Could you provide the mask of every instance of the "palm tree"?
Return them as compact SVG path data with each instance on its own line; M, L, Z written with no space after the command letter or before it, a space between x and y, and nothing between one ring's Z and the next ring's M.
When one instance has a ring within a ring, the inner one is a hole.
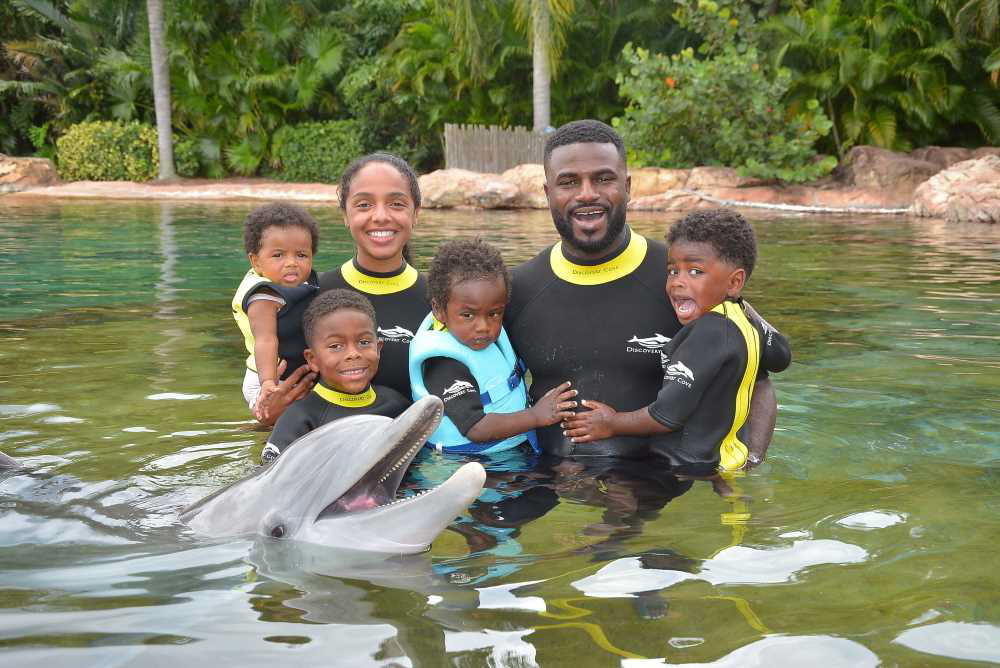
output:
M533 119L535 131L541 131L550 125L551 91L551 79L558 71L560 58L566 46L565 32L576 7L576 0L514 0L513 7L516 24L530 38L533 64ZM500 8L497 0L474 2L470 0L439 0L439 7L446 11L457 44L474 78L482 75L486 70L484 59L494 50L496 30L491 30L489 23L495 25Z
M164 41L165 26L163 15L163 0L147 0L147 11L149 24L154 103L157 126L159 153L159 180L171 179L176 177L173 157L171 111L170 84L169 69Z

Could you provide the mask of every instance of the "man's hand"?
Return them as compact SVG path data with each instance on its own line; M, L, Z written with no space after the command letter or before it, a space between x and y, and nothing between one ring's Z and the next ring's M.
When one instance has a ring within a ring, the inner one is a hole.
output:
M582 400L581 405L592 410L575 413L574 416L563 421L564 433L574 443L583 443L608 438L615 435L612 423L617 413L613 408L600 402L592 400Z
M307 395L315 385L316 374L310 371L308 366L304 365L298 368L287 378L283 380L265 396L260 397L254 410L255 417L262 425L269 426L273 425L284 411L295 401ZM282 375L287 367L287 362L282 360L277 369L278 377Z

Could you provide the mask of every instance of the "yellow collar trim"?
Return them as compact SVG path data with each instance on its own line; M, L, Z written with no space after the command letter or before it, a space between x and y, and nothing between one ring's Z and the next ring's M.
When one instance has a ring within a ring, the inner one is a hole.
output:
M626 276L639 267L645 257L647 249L647 239L631 230L630 241L624 251L614 258L606 262L595 265L580 265L572 262L565 257L562 251L562 241L552 247L550 254L550 266L557 277L567 282L580 285L595 285L607 283Z
M374 403L376 399L376 394L371 384L364 392L357 394L350 394L338 391L318 383L314 386L314 390L317 394L330 403L345 407L363 407L368 406Z
M390 294L402 291L414 285L418 278L418 271L407 263L401 273L390 277L372 276L359 271L352 258L341 266L341 272L346 282L355 289L363 293L378 295Z

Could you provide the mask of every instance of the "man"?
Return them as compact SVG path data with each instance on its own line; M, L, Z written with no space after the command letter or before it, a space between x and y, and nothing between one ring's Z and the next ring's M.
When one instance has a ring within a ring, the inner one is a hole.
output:
M562 240L512 271L512 298L505 315L505 325L515 349L524 360L533 378L530 393L534 401L567 379L578 392L578 399L598 400L620 411L633 411L654 401L663 381L660 350L681 327L665 293L666 249L663 243L640 236L625 224L630 185L623 140L611 127L593 119L566 123L547 138L544 157L545 189L553 222ZM572 444L558 424L537 430L540 446L545 453L639 458L649 454L648 438L620 436L583 444ZM749 419L750 461L755 464L762 459L775 425L776 403L769 378L759 379L753 396Z

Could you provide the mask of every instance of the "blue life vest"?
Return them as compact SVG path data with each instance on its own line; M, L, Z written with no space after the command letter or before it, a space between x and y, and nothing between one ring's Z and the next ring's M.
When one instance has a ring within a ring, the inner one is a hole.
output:
M479 351L468 348L447 332L432 314L428 314L421 323L409 346L409 371L414 401L430 394L423 381L423 363L432 357L447 357L457 360L468 368L479 385L482 404L486 413L513 413L527 408L527 390L524 380L524 366L516 356L505 331L502 327L496 344ZM534 430L502 440L478 443L469 441L446 415L428 440L428 444L446 452L485 454L506 450L518 445L527 439L534 450L538 452L537 440Z

